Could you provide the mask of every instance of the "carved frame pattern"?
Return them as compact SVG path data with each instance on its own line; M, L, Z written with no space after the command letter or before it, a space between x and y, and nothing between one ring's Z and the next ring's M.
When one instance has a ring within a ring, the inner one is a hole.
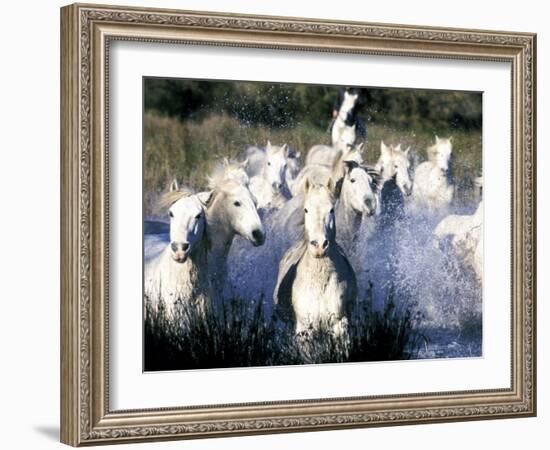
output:
M62 7L62 337L62 398L61 427L62 441L72 445L97 444L169 438L182 438L293 431L507 417L532 416L536 410L535 268L536 252L535 130L536 36L532 34L357 23L340 23L318 20L83 5ZM512 154L513 160L513 302L512 389L463 393L418 394L403 396L282 402L186 409L114 412L108 409L108 348L106 289L108 278L105 267L108 244L105 233L109 197L105 194L108 126L104 104L108 84L104 80L109 44L112 39L188 43L283 49L508 61L512 62L513 82Z

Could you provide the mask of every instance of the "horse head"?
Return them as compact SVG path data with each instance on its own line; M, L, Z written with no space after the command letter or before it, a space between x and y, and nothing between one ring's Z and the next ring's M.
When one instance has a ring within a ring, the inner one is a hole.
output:
M335 198L333 194L334 187L331 179L327 185L321 185L313 184L307 179L304 188L304 226L307 248L313 258L320 258L325 256L330 245L334 242L336 233L334 207L335 205Z
M208 204L208 210L214 208L218 209L218 222L222 222L223 227L230 230L248 240L255 246L263 245L265 241L265 231L256 207L256 202L253 196L247 187L233 180L228 180L216 189L213 194L213 198Z
M287 160L289 156L289 148L287 144L283 144L282 146L274 146L268 140L266 148L266 154L264 170L264 175L275 193L281 192L285 184L286 178Z
M404 150L401 149L401 144L394 146L386 146L382 140L381 145L381 153L376 168L380 173L384 180L389 180L394 178L397 185L403 195L409 196L412 191L412 182L409 174L410 166L409 153L410 147Z
M350 205L352 209L361 214L365 214L368 216L375 214L378 204L378 179L377 172L372 168L359 164L355 161L344 160L345 168L345 173L341 189L340 199Z
M439 138L436 134L435 139L435 144L428 149L429 158L444 174L448 174L450 170L451 166L452 154L452 137L446 138Z
M204 211L205 203L205 198L199 194L191 194L188 192L180 191L177 183L175 180L171 183L169 191L161 200L168 208L168 214L170 218L170 249L173 260L179 263L184 263L203 238L206 223Z

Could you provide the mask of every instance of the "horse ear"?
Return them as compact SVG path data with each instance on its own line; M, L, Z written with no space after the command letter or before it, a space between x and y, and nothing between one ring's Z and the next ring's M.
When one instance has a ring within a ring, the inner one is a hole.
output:
M411 148L411 146L408 146L404 151L405 155L408 155Z
M307 195L310 190L311 186L311 184L309 178L306 178L306 180L304 186L304 193Z
M436 144L440 142L440 138L437 136L439 135L435 135L435 140Z
M295 159L299 159L301 156L301 152L296 152L294 156Z
M288 144L284 143L281 148L286 158L287 156L288 158L290 150Z
M395 148L396 151L401 151L401 143L399 143Z
M360 143L356 146L356 150L359 152L363 152L364 142L362 142Z
M390 152L390 150L382 140L381 142L381 146L380 146L382 155L383 154L386 154Z
M226 157L224 157L223 160L223 165L224 167L228 167L230 164L229 159Z
M248 167L249 162L249 158L246 158L245 160L240 163L240 167L246 170Z
M200 202L206 207L210 204L211 200L212 200L214 191L212 189L211 191L201 192L196 194Z
M267 142L266 149L267 149L271 148L272 144L271 144L270 140L267 140Z
M169 188L169 192L174 192L179 191L179 187L178 183L176 179L173 179L171 183L170 184Z
M451 136L448 138L449 142L451 142L452 144L453 140L453 136Z

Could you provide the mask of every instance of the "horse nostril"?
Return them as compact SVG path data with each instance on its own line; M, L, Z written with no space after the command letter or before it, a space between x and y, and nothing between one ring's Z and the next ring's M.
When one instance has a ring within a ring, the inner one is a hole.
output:
M310 245L314 246L315 247L319 246L318 245L318 242L316 240L312 240L311 242L310 240Z
M173 252L177 252L178 248L178 247L177 243L173 242L172 242L170 246L171 246L171 249Z
M326 249L327 248L329 244L328 240L324 240L322 247L324 249Z
M187 251L189 248L190 244L186 242L184 243L182 243L182 249L183 251Z

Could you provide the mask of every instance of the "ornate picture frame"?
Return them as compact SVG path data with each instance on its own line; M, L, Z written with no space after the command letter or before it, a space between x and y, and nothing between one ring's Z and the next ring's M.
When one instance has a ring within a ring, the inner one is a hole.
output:
M536 410L536 34L440 28L229 14L75 4L61 8L61 442L75 446L142 441L336 429L360 427L535 416ZM109 149L108 72L110 44L115 41L199 44L248 48L361 54L478 61L499 61L511 64L512 131L511 236L511 384L509 388L380 396L263 402L222 405L112 411L109 400L109 232Z

